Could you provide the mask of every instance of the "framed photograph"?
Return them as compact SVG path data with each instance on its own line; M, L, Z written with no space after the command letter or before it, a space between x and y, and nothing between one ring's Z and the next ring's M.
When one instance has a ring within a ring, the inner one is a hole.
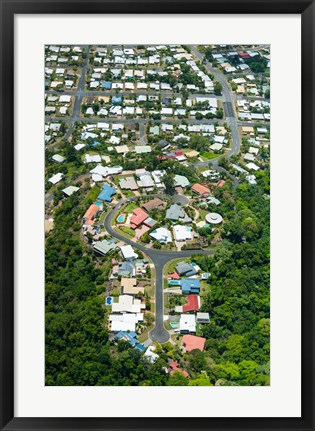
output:
M313 376L313 226L314 5L312 1L178 2L109 2L1 1L1 271L1 395L0 418L2 430L128 429L313 430L314 385Z

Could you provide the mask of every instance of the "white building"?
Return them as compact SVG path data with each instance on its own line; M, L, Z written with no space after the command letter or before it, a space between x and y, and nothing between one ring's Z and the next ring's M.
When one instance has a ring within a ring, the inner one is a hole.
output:
M123 257L127 260L132 260L137 258L138 256L138 254L134 252L133 247L131 245L127 245L125 246L121 246L121 251L123 255Z
M191 240L192 238L191 228L188 226L179 225L175 225L173 228L173 232L175 240L176 241L182 241Z
M196 318L194 314L182 314L180 317L180 324L179 322L180 333L195 333L196 331Z
M171 232L167 229L162 227L163 228L158 228L154 230L154 231L150 233L150 236L157 240L159 242L163 244L167 244L172 242L172 236Z

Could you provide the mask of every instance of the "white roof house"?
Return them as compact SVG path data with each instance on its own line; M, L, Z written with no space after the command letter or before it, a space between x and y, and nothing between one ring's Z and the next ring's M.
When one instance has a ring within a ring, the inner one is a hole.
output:
M149 362L152 363L156 362L156 361L159 357L159 355L155 353L154 354L155 348L155 346L151 346L153 345L149 346L144 354L144 358L145 356Z
M62 190L64 194L65 193L67 196L71 196L74 193L79 190L79 187L72 186L68 186L68 187Z
M250 162L251 163L246 164L246 167L252 170L256 171L260 169L261 168L254 163Z
M135 313L141 313L141 309L145 309L145 304L141 304L141 300L137 299L130 295L120 295L118 301L119 302L116 302L112 303L112 313L120 313L124 312Z
M115 136L111 136L111 138L109 140L110 143L116 145L118 145L120 142L120 138Z
M162 227L163 228L158 228L151 232L150 235L152 237L161 243L163 243L167 244L172 242L172 236L171 232L167 229Z
M74 148L78 151L84 148L86 145L82 143L80 143L74 146Z
M194 333L196 332L196 318L194 314L182 314L180 317L180 322L179 324L180 332L185 333L189 332Z
M60 180L61 181L64 176L64 174L62 173L57 173L48 180L50 182L53 184L57 184Z
M175 225L173 228L174 237L176 241L182 241L191 240L192 238L191 228L188 226L179 225Z
M56 154L52 156L52 159L55 161L60 163L64 161L65 159L66 158L58 154Z
M61 95L59 98L59 102L66 103L70 103L71 101L71 96L69 95Z
M138 254L134 252L134 251L131 245L127 245L125 246L121 246L121 251L123 255L123 257L127 260L132 260L137 258L138 256Z
M122 167L120 166L112 166L114 167L98 165L95 168L90 171L91 175L96 174L103 176L101 177L106 177L110 175L116 175L121 173L122 171Z
M113 332L126 331L135 331L136 324L140 321L143 321L143 313L124 313L122 314L112 314L109 316L109 320L111 323L111 329Z
M97 154L96 155L92 155L86 154L85 157L85 163L97 163L101 162L101 156Z

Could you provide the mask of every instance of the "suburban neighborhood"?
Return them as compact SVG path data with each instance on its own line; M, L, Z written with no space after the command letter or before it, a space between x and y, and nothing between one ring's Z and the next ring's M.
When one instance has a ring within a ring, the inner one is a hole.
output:
M46 249L46 385L201 385L206 386L249 385L269 385L269 317L270 93L270 47L266 45L97 45L46 45L45 50L45 225ZM133 365L123 365L128 357Z

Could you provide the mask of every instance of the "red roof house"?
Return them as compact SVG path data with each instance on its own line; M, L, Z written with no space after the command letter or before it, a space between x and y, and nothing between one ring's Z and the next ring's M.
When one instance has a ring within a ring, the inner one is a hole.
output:
M199 311L199 299L198 295L194 294L189 294L187 298L188 301L187 304L183 305L183 312L198 311Z
M187 377L188 379L189 375L188 372L186 370L182 370L179 366L178 362L176 361L172 361L169 365L171 370L170 371L170 375L172 375L176 372L179 372L185 376L183 377Z
M245 59L243 58L248 58L251 56L246 52L239 52L238 54L241 58Z
M183 344L187 352L189 352L195 349L198 349L202 351L204 350L204 347L206 340L205 338L197 336L186 334L188 335L184 335L182 339Z
M219 187L223 187L225 185L226 181L224 180L220 180L220 182L219 180L217 184L216 182L216 186Z
M142 224L144 220L148 218L148 214L141 208L139 207L134 210L132 215L130 219L130 227L134 229L135 229Z
M199 195L203 197L206 197L210 195L210 190L207 186L197 183L192 186L192 191Z
M100 207L94 204L92 204L88 209L83 217L83 221L90 220L91 220L96 216L100 209Z
M175 150L174 152L176 156L180 156L183 155L183 151L180 149Z

